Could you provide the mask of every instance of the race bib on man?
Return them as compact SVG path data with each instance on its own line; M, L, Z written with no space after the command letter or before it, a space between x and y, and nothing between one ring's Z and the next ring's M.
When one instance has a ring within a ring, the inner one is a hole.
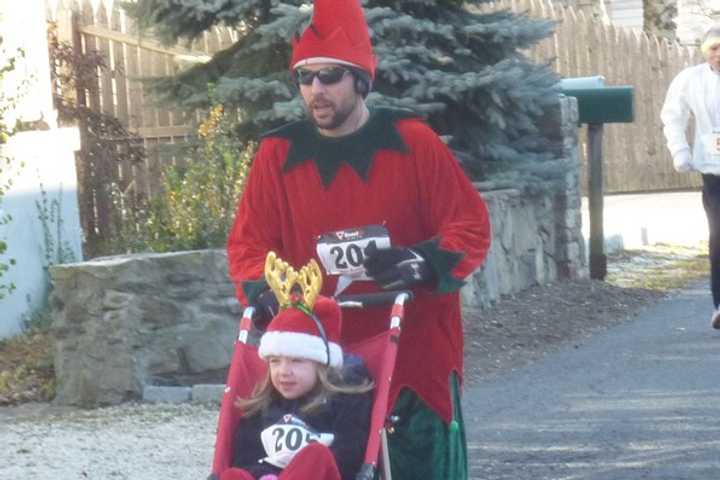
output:
M720 156L720 131L715 131L714 133L702 135L702 142L706 153L715 156Z
M261 433L261 441L267 456L262 460L279 468L285 468L299 451L309 444L317 442L327 446L331 445L334 439L334 434L328 433L319 433L311 428L303 421L294 415L286 414L278 422L264 429Z
M372 225L327 233L318 237L316 249L319 258L324 267L327 274L349 277L355 280L367 280L363 263L366 257L368 246L373 245L379 249L390 248L391 244L388 231L383 225Z

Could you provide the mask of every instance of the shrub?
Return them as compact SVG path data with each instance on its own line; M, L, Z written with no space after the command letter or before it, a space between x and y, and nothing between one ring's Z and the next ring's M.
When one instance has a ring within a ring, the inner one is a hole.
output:
M116 188L114 196L117 208L125 215L116 250L161 252L219 247L224 245L235 213L236 205L244 187L255 144L243 145L236 140L237 117L234 112L226 112L222 105L216 104L211 109L205 121L199 126L197 143L185 145L185 157L190 157L186 165L169 165L162 173L162 191L151 200L140 200L134 205L127 204L129 200Z

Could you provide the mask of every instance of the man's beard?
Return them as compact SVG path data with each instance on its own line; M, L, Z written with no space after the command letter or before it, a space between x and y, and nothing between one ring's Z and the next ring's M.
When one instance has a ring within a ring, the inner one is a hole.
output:
M356 106L355 102L339 106L324 99L318 99L323 103L327 105L332 109L332 114L328 117L324 117L321 121L315 118L313 106L317 100L312 100L311 104L306 106L306 114L310 121L317 127L324 130L332 130L336 129L344 124L353 112Z

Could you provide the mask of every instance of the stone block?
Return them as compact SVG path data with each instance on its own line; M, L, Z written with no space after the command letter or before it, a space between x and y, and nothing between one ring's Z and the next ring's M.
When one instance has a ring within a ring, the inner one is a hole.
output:
M573 243L567 245L566 249L567 255L567 259L572 261L572 259L576 259L582 255L581 251L582 251L580 246L577 242L573 242Z
M182 350L188 372L197 373L204 371L220 369L228 366L232 355L229 347L231 343L221 338L198 331L190 334L183 335L183 343L185 344ZM225 339L229 339L233 338L233 334L229 332Z
M192 386L192 403L208 403L219 404L224 394L225 386L224 384L200 384Z
M182 403L190 401L192 394L192 388L183 386L165 386L145 385L143 391L143 401L150 403Z
M229 363L229 354L237 327L237 317L226 308L207 313L201 313L203 303L209 305L222 291L225 298L233 293L227 270L224 252L210 250L167 254L143 254L101 258L75 264L51 268L56 301L52 301L53 329L56 336L55 357L58 403L90 407L143 398L143 385L154 385L158 383L184 385L212 382ZM184 283L182 287L169 285L165 282L169 274L175 282ZM191 332L207 332L205 341L199 341L202 337ZM179 352L189 351L191 355L180 358ZM183 338L196 345L189 349ZM176 295L168 295L174 287Z
M102 307L106 310L118 310L126 308L127 306L131 304L134 298L134 295L122 292L112 291L114 290L107 290L102 303Z

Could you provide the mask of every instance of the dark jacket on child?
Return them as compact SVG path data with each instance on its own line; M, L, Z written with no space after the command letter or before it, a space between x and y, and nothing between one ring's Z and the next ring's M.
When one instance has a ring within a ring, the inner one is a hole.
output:
M241 421L234 437L233 467L243 468L257 478L265 474L278 474L282 469L262 460L268 455L263 446L260 436L263 430L282 421L291 414L317 433L334 433L334 439L329 447L334 457L343 480L350 480L354 479L362 464L369 432L370 415L372 407L373 395L372 391L359 394L336 394L329 397L325 403L310 412L302 412L301 407L309 401L307 397L288 401L278 394L272 401L268 409ZM357 376L349 383L360 383Z

